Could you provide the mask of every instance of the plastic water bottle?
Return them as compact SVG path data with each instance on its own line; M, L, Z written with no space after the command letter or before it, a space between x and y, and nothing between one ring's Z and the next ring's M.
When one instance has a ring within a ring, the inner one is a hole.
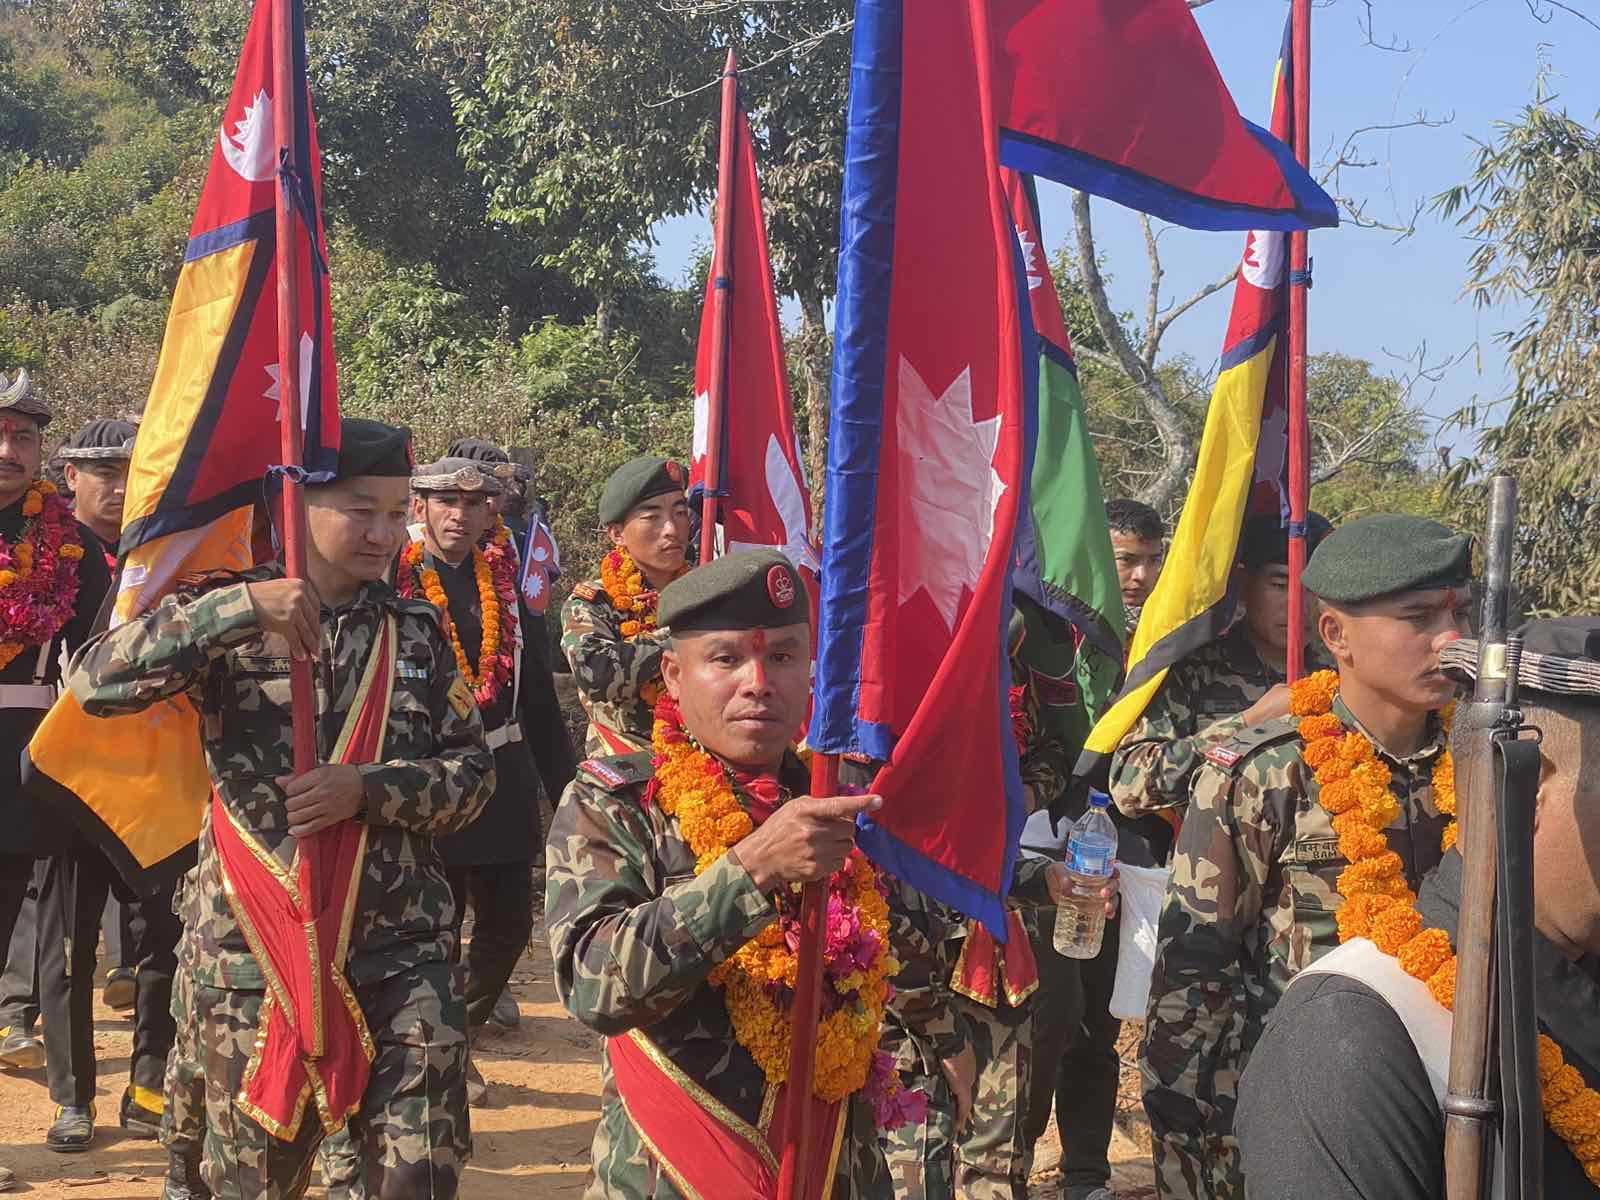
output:
M1065 862L1071 881L1070 893L1058 905L1053 942L1055 950L1064 957L1076 959L1093 959L1100 953L1105 925L1104 900L1100 895L1112 874L1117 850L1117 833L1108 811L1110 799L1104 792L1090 791L1088 810L1073 825L1069 835Z

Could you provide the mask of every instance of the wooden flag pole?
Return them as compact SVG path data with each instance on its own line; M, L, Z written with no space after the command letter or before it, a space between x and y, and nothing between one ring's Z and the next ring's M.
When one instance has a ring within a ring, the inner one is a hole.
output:
M274 87L271 113L279 151L279 172L276 202L277 321L279 376L280 451L284 467L300 467L304 459L298 338L299 322L297 212L287 188L296 184L305 165L297 161L297 75L291 0L258 0L273 4L272 36ZM294 771L297 775L314 769L316 762L312 663L306 660L291 660L290 669ZM306 579L307 523L303 485L291 472L284 476L282 533L286 573L292 579Z
M810 1195L808 1173L811 1145L818 1131L812 1128L810 1101L814 1078L815 1051L820 1020L820 998L822 967L821 941L827 902L827 882L808 883L802 890L796 985L791 1012L791 1047L788 1077L788 1102L784 1115L784 1140L778 1187L779 1200L793 1200ZM815 754L812 763L812 795L829 797L838 793L838 761L835 755Z
M1302 578L1307 558L1305 533L1309 501L1309 448L1307 402L1307 306L1309 285L1307 232L1300 230L1290 234L1289 386L1288 475L1290 508L1287 677L1291 683L1304 674L1304 596ZM1301 166L1309 167L1310 0L1293 0L1291 36L1294 153Z
M710 563L715 556L716 533L723 480L722 446L727 407L730 311L730 292L734 285L733 254L735 171L738 144L738 89L736 56L730 47L722 76L721 131L713 272L713 339L707 414L706 472L702 508L700 563Z

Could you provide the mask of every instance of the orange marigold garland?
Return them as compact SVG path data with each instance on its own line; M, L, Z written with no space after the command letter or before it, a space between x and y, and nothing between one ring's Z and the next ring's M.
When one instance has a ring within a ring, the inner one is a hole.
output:
M1409 975L1425 983L1438 1004L1453 1012L1457 963L1446 932L1424 926L1414 894L1401 876L1399 857L1389 850L1383 831L1400 811L1389 789L1390 773L1365 735L1347 729L1331 710L1339 679L1333 671L1319 671L1296 682L1291 689L1291 709L1305 744L1302 757L1319 782L1320 803L1332 816L1342 852L1351 864L1340 875L1337 886L1343 902L1337 916L1340 942L1364 936L1394 958ZM1539 1034L1542 1111L1547 1122L1578 1159L1590 1180L1600 1187L1600 1093L1588 1087L1549 1037ZM1437 808L1451 818L1442 836L1442 848L1455 846L1457 799L1453 759L1448 748L1438 759L1431 779ZM1440 713L1447 733L1453 708Z
M915 1115L915 1097L899 1093L893 1070L885 1070L878 1047L885 1004L893 993L889 980L900 969L890 947L886 887L875 868L859 851L854 851L830 881L823 953L823 1004L815 1057L814 1095L827 1102L837 1101L867 1088L881 1126L892 1127ZM789 1012L797 972L798 920L793 896L779 893L779 917L710 972L709 981L721 989L736 1037L775 1086L787 1080L792 1026ZM727 769L686 734L679 709L668 696L657 705L652 741L655 752L656 804L677 820L684 839L696 855L696 875L704 872L754 829L754 823L739 800Z
M485 547L473 546L471 554L482 619L482 630L476 667L469 660L449 611L448 601L438 570L426 565L423 542L412 542L402 551L395 588L407 598L424 597L438 609L461 674L472 690L480 709L491 705L504 685L513 677L518 618L516 594L516 565L511 548L511 533L499 517Z
M657 628L657 611L660 593L646 587L642 571L624 548L616 547L602 558L600 569L602 586L616 611L624 617L620 630L626 640L632 640ZM686 563L674 578L680 577L689 569Z

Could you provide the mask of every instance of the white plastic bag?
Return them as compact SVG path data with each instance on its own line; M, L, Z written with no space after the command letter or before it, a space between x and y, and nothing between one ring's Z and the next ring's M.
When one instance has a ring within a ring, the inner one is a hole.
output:
M1119 864L1120 920L1118 967L1109 1008L1111 1016L1124 1020L1144 1020L1147 1012L1157 941L1157 927L1171 873L1169 867L1139 867Z

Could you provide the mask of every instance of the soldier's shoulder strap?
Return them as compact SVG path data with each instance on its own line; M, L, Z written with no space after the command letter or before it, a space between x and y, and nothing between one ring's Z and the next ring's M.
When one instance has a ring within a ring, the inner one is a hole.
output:
M578 769L604 791L616 793L649 781L654 776L654 754L650 750L624 755L587 759L579 764Z
M574 585L572 592L573 597L584 602L606 604L610 604L610 598L599 581L584 581Z
M1294 742L1299 736L1297 720L1291 718L1283 718L1270 721L1238 731L1230 737L1211 746L1204 755L1207 762L1229 774L1236 775L1251 761L1264 753Z
M407 616L426 620L436 625L440 624L438 610L430 601L422 597L404 598L397 593L387 602L397 616Z

